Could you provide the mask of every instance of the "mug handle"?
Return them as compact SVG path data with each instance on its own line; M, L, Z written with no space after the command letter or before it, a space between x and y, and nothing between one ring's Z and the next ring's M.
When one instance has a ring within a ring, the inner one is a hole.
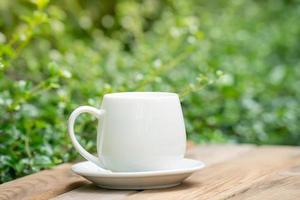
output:
M80 145L75 136L74 130L74 126L76 118L82 113L88 113L94 116L99 120L102 118L105 113L105 110L101 109L99 109L89 106L81 106L77 108L71 113L71 114L68 121L68 132L72 142L75 148L86 160L90 161L103 169L104 167L103 163L98 158L87 151Z

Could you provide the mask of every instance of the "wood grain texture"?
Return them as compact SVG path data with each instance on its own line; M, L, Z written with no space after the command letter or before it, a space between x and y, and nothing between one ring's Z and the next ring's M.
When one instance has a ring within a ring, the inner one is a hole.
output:
M255 185L257 189L264 183L269 184L267 181L277 173L292 166L294 166L300 163L300 148L284 147L260 147L236 158L210 166L196 173L189 178L180 186L168 189L160 190L146 190L127 197L127 199L196 199L217 200L233 198L242 199L240 195L248 195L253 199L265 199L263 198L256 198ZM300 199L300 198L292 198L296 195L300 196L300 190L290 189L295 193L291 194L285 193L289 199ZM290 179L287 183L288 187L295 187L294 182L293 184ZM268 193L263 192L268 190L262 190L261 196L268 196ZM278 183L277 189L283 187ZM249 191L248 194L244 191ZM280 191L277 195L280 196ZM254 186L253 190L250 189Z
M49 170L42 171L32 175L26 176L10 182L5 183L0 185L0 200L18 200L35 199L42 200L50 198L71 190L84 184L89 183L88 181L81 177L76 175L70 171L71 164L63 164L53 169Z
M227 199L232 200L237 200L241 199L248 200L257 200L261 199L266 200L282 199L287 200L296 200L300 199L300 162L294 166L289 167L278 172L276 172L262 180L252 185L248 188L239 192Z
M116 200L123 199L129 195L132 194L136 193L138 191L128 190L129 191L123 190L113 190L103 189L96 186L92 184L87 184L70 192L68 192L57 197L52 199L59 200L78 200L76 199L85 200L96 200L94 199L101 200Z
M193 148L188 148L186 153L186 157L195 159L203 161L206 165L207 166L229 160L244 154L255 148L255 146L253 145L232 145L228 144L230 145L196 145L190 146Z
M187 157L188 157L204 161L207 166L228 160L246 153L255 148L254 146L248 145L234 146L236 145L225 145L221 146L219 145L208 145L198 146L188 142ZM103 200L108 199L123 199L126 197L139 193L141 191L122 191L122 192L115 190L108 190L99 188L92 185L86 185L88 186L83 186L61 195L52 199L55 200L83 199L94 200L99 199Z

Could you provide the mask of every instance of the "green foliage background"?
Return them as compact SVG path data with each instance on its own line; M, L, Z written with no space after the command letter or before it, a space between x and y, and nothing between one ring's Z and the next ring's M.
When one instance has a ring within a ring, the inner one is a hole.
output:
M127 0L113 1L54 0L50 2L46 0L0 0L0 183L65 162L73 161L78 155L72 147L67 135L66 126L67 117L72 110L80 105L100 106L102 96L106 93L124 91L167 91L180 93L185 117L188 137L197 142L219 142L300 145L300 109L299 105L300 95L300 2L296 0L269 0L265 1L251 0L218 0L214 1L200 0L177 1L173 0L156 0L134 1ZM95 120L85 115L80 118L76 129L82 144L90 150L95 150L93 139L95 135Z

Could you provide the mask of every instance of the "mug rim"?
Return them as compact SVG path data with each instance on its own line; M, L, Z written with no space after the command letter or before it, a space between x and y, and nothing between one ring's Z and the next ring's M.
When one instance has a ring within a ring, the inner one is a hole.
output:
M178 97L178 94L169 92L117 92L115 93L109 93L104 95L105 98L121 98L138 99L159 99L163 98Z

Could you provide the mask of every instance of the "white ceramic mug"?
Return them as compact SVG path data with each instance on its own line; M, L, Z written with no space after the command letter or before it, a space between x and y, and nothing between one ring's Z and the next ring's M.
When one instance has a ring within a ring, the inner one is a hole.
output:
M184 158L186 143L186 136L183 116L179 99L177 94L173 93L157 92L125 92L123 93L114 93L104 95L101 109L88 106L81 106L74 110L69 118L68 127L69 134L74 145L78 152L86 159L105 169L118 172L129 172L148 171L165 169ZM74 134L74 125L75 119L82 113L90 113L99 119L97 142L97 146L98 158L86 151L78 142Z

